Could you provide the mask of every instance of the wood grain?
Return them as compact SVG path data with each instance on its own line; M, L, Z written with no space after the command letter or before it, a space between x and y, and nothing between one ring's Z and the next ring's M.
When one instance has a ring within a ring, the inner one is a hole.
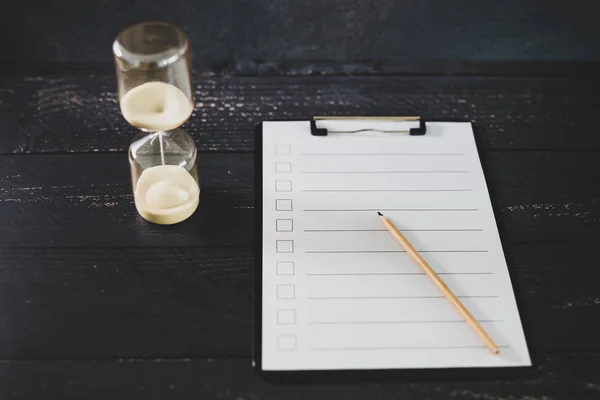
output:
M1 177L0 210L7 218L0 226L0 246L117 246L231 246L250 243L253 233L253 187L252 156L217 154L199 156L199 163L201 184L200 207L191 218L175 226L161 226L148 223L139 216L134 207L127 156L123 154L73 155L6 157L0 159ZM221 212L241 222L233 227L223 227Z
M251 248L156 247L152 248L0 248L0 288L4 301L0 302L0 315L5 315L0 333L0 359L77 359L237 357L247 357L251 355L253 295L253 253ZM594 249L586 243L550 244L511 244L509 263L513 268L521 309L534 355L568 351L600 351L597 338L600 333L600 325L588 323L596 318L600 305L597 287L600 280L600 271L574 268L594 256Z
M404 382L400 379L386 383L348 382L344 384L275 384L262 382L253 372L248 359L206 360L180 360L176 361L158 360L81 361L7 362L0 364L0 394L4 398L63 398L151 400L167 399L282 400L318 399L336 398L354 400L374 398L439 400L444 399L517 399L538 400L561 399L597 399L600 385L597 368L600 358L597 354L565 354L540 357L540 362L531 373L518 379L506 380L476 380L467 376L458 381L448 381Z
M0 292L11 300L0 305L0 314L12 316L4 322L0 358L56 358L183 357L196 355L218 357L247 355L251 341L252 327L252 254L249 249L231 247L223 249L160 247L156 248L94 249L1 249Z
M321 63L301 60L290 69L292 54L318 56L320 50L294 49L283 36L279 54L269 53L273 48L236 50L205 41L208 70L238 77L195 76L196 112L186 127L198 143L202 188L200 209L191 220L173 227L153 226L135 215L125 151L135 132L119 115L113 75L95 62L71 75L45 76L0 75L0 294L0 398L125 398L129 399L198 398L249 399L358 398L587 399L599 397L598 365L600 325L595 323L600 306L600 270L595 267L600 236L600 136L595 134L600 81L593 77L520 77L400 76L324 77L303 75L398 71L400 58L391 63L345 64L366 49L340 50L339 58ZM433 120L471 120L485 150L499 221L506 229L505 241L535 364L532 374L515 380L401 383L373 385L270 385L253 376L251 361L254 261L252 246L254 229L253 170L253 126L265 118L307 118L315 114L418 114ZM99 26L94 34L71 35L71 26L40 20L44 8L28 7L28 0L15 6L28 8L29 31L17 40L3 33L16 31L13 19L0 12L0 49L10 49L9 70L31 62L14 43L27 39L43 62L30 64L52 69L55 62L100 59L106 54L73 51L71 38L105 41L111 24ZM220 26L217 31L194 32L199 38L226 35L236 38L238 34ZM548 36L548 44L559 48L573 38L562 35L560 43ZM222 230L224 213L237 222L232 229ZM308 29L297 43L307 43L319 35ZM574 4L568 18L589 18ZM272 4L274 15L285 13L288 5ZM225 1L210 8L230 15ZM510 31L520 38L526 29L513 24ZM370 14L387 6L368 2ZM363 10L354 0L344 10ZM579 47L570 47L574 55L590 43L581 42ZM265 60L247 56L255 51L265 55ZM556 4L549 4L544 13L557 11ZM72 22L88 25L95 17ZM371 40L360 35L359 48ZM270 74L300 75L276 79ZM369 32L364 29L349 27L349 32ZM45 23L58 28L44 31ZM331 13L342 12L319 5ZM221 62L212 62L219 51Z
M134 209L126 154L95 154L89 155L36 155L0 157L0 213L6 217L0 227L0 247L79 246L93 247L152 246L211 246L252 245L254 231L253 154L200 154L201 203L198 211L188 220L177 226L158 226L147 223L138 216ZM488 154L490 182L494 185L493 197L498 204L500 221L507 229L507 240L511 242L570 241L599 239L600 235L600 203L599 199L600 171L596 152L494 152ZM237 223L224 229L220 217L225 213Z
M581 150L600 149L600 136L591 134L596 128L595 110L600 109L600 81L593 78L533 78L403 77L366 77L212 78L195 75L196 109L190 121L184 126L193 136L202 152L247 152L253 150L253 128L264 119L305 119L317 115L420 115L426 119L472 121L485 149L577 149ZM119 112L116 94L116 84L112 75L87 75L56 77L0 77L0 150L0 154L104 152L124 152L137 131L125 122Z
M500 3L492 0L464 0L456 4L435 0L409 1L367 0L347 0L342 3L311 0L300 2L276 0L201 2L147 0L141 8L135 3L105 1L88 5L57 2L58 7L69 8L69 15L57 12L48 3L37 0L24 0L5 8L0 16L0 52L3 56L3 66L19 70L51 62L100 64L111 62L111 43L117 33L127 25L140 20L162 18L179 24L190 37L196 68L202 71L248 69L247 65L260 64L273 72L294 61L304 63L304 67L296 69L297 73L310 71L310 65L328 61L347 65L368 61L374 64L402 65L409 60L573 60L597 59L600 48L593 4L585 0L558 1L548 2L540 9L535 2L507 0Z

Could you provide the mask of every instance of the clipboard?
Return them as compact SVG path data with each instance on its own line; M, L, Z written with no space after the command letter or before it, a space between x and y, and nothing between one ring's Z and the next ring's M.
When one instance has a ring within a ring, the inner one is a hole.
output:
M265 369L263 359L263 288L264 267L263 260L264 230L270 228L263 225L263 191L265 183L263 179L264 146L264 123L285 121L277 121L266 121L258 125L255 130L255 208L256 212L255 255L255 287L253 366L256 372L265 379L284 382L293 381L325 382L361 380L385 381L399 379L411 380L430 379L449 379L504 378L522 375L527 372L532 364L520 366L484 367L418 368L381 368L317 369L283 370ZM419 117L392 117L315 117L305 121L307 125L306 133L314 137L324 137L336 135L350 135L368 133L375 133L383 135L428 136L428 123ZM324 127L323 123L332 121L354 122L358 120L362 124L354 129L335 129ZM492 193L490 182L486 173L485 160L480 144L475 140L477 154L485 179L486 189ZM502 246L502 256L509 261L505 244L502 240L503 229L497 219L494 201L490 199L496 226L500 232L499 239ZM380 121L410 123L411 126L391 129L381 129L373 123ZM519 294L509 262L507 262L507 269L510 279L511 289L515 295L517 308L520 302ZM525 321L521 320L521 325L526 325ZM523 337L526 330L523 326Z

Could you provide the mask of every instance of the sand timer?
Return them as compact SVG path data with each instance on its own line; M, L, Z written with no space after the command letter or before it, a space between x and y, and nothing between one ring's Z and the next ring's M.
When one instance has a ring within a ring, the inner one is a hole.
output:
M187 36L177 27L166 22L151 21L129 26L119 34L113 44L121 112L128 122L142 131L132 142L129 148L129 157L135 205L140 215L148 221L160 224L172 224L180 222L191 216L198 206L200 190L197 169L197 151L193 140L190 135L179 127L190 118L194 106L191 81L191 58Z

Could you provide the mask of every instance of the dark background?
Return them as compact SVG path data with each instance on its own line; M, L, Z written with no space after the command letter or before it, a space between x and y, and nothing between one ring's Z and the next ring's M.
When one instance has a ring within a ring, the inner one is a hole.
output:
M123 1L64 1L0 0L0 399L172 399L283 400L378 399L571 400L600 398L600 270L597 266L600 241L600 138L597 119L600 108L600 23L592 1L392 0ZM375 384L272 385L257 378L251 367L254 265L253 129L260 121L278 118L308 118L314 115L422 115L425 119L471 121L484 153L507 249L535 364L526 375L511 379L407 382L400 380ZM180 225L164 227L148 224L138 216L133 205L126 150L136 132L119 114L111 46L114 37L127 24L153 18L166 19L181 26L189 34L193 48L195 112L184 127L196 140L203 195L198 213Z
M77 66L112 67L111 43L118 31L128 24L147 19L165 19L181 26L190 35L196 71L247 74L375 73L414 70L414 62L428 62L428 70L447 70L453 62L476 61L583 61L600 59L600 26L593 0L337 0L212 0L58 1L5 1L0 14L0 54L3 69L19 72L43 70L52 66L59 71Z

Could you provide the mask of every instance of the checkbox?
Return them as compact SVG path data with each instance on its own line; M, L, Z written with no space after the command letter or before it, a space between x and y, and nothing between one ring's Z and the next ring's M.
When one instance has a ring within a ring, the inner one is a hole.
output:
M276 162L275 165L275 172L278 173L291 173L291 163L287 162Z
M277 240L276 243L276 252L279 253L293 253L294 251L294 242L291 240Z
M276 191L279 192L291 192L292 190L292 181L288 180L277 180L276 183Z
M278 285L277 288L277 298L280 299L295 299L295 286L293 285Z
M279 335L278 338L278 350L283 351L291 351L296 350L297 346L297 342L296 335Z
M292 232L293 230L293 220L291 219L277 219L276 222L276 231L279 232Z
M276 202L276 210L279 211L292 211L292 200L290 199L277 199Z
M277 313L277 323L281 325L292 325L296 323L296 313L294 309L280 309Z
M291 153L291 148L289 144L276 144L275 147L275 154L278 155L290 155Z
M277 262L277 274L280 275L294 275L295 271L295 267L294 262Z

